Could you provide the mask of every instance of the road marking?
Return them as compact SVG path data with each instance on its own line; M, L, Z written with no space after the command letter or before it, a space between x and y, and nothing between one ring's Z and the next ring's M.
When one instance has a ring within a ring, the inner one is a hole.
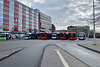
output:
M56 49L55 50L60 58L64 66L65 67L69 67L68 63L66 62L62 55L59 51L60 50Z

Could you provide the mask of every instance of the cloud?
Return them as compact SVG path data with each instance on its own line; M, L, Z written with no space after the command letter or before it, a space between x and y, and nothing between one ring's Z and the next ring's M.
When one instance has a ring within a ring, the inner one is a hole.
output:
M92 1L90 0L48 0L50 1L46 0L18 0L25 4L29 6L32 6L34 8L40 9L39 10L47 15L51 16L52 20L52 23L56 25L58 29L61 29L70 25L87 25L87 21L85 20L92 19L92 12L93 14L92 10L93 12L92 7Z
M44 0L34 0L34 2L43 3L46 1Z

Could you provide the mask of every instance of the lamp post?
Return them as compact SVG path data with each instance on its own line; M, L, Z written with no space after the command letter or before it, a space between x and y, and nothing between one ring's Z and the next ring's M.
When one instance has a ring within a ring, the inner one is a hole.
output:
M58 28L57 27L57 22L56 25L56 33L57 31Z
M94 45L96 45L95 40L95 11L94 0L93 1L93 25L94 37Z

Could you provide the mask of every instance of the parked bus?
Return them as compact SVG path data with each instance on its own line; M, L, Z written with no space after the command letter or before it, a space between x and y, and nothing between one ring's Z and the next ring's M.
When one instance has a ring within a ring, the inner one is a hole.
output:
M27 40L29 39L29 34L28 34L24 36L24 39Z
M41 39L41 33L43 32L39 32L38 34L37 32L37 39Z
M37 39L37 33L33 33L30 35L32 39Z
M0 40L6 40L6 39L5 35L2 34L4 33L0 33Z
M83 32L79 32L78 35L78 39L81 40L85 40L86 38L86 34Z
M37 37L36 33L31 33L27 34L24 38L25 39L37 39Z
M68 36L68 32L61 32L60 35L60 39L66 40L67 38L68 40L69 34Z
M0 33L0 40L8 40L14 38L10 35L12 34L6 33Z
M60 33L58 32L54 32L56 33L52 33L52 39L60 39Z
M69 40L76 40L77 38L77 36L75 32L69 32Z
M52 33L50 32L42 32L41 35L41 39L51 39L52 37Z

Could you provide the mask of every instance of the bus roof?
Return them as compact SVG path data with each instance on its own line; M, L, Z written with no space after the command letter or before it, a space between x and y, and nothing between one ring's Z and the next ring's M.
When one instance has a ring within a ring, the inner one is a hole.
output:
M68 32L61 32L63 35L64 33L68 34Z
M43 33L47 33L45 32L38 32L37 34Z
M71 33L77 33L75 32L68 32Z

